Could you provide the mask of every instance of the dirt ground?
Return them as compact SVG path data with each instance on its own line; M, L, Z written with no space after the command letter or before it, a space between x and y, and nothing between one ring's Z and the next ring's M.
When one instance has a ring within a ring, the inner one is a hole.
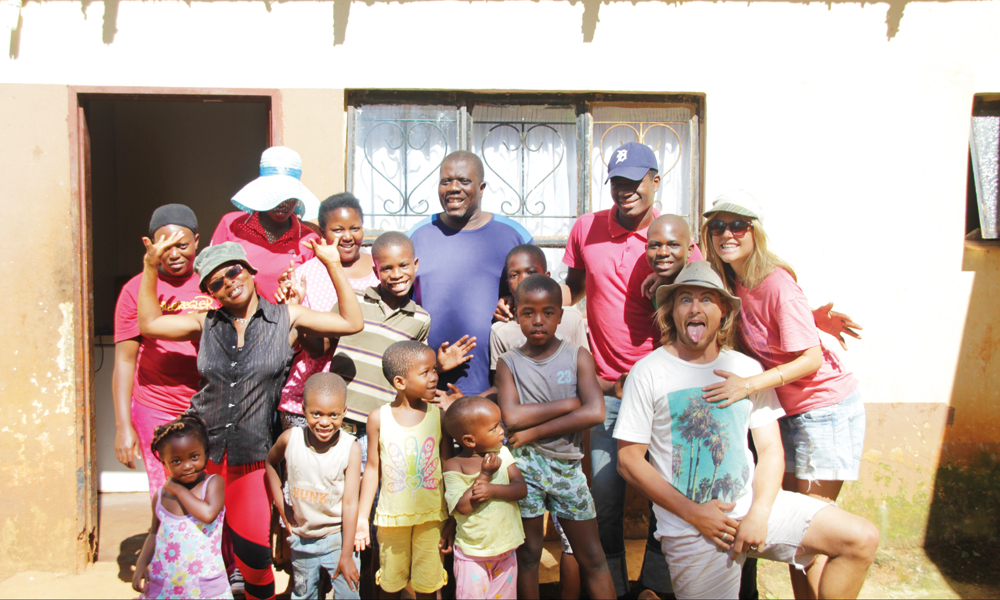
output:
M149 527L150 505L146 493L131 494L102 494L100 498L101 532L98 561L80 574L22 572L0 583L0 598L134 598L138 595L131 589L132 569ZM881 550L861 593L862 598L1000 598L1000 572L997 553L988 549L957 545L944 547ZM758 587L762 598L793 598L786 565L761 561L758 568ZM547 542L540 573L544 596L557 597L559 542ZM630 540L627 544L630 574L638 574L645 540ZM276 573L277 590L283 590L287 583L287 575Z

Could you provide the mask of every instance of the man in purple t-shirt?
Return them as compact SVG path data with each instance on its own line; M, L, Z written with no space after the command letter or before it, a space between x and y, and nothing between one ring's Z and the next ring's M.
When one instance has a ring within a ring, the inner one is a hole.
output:
M440 167L439 198L443 211L420 222L408 232L420 261L415 287L415 301L431 314L431 326L427 342L433 349L470 334L485 351L473 353L473 360L440 376L439 387L454 383L467 395L478 394L490 388L488 342L492 318L497 305L507 253L516 246L534 241L524 227L509 218L481 211L481 198L486 186L482 161L472 152L458 151L447 156Z

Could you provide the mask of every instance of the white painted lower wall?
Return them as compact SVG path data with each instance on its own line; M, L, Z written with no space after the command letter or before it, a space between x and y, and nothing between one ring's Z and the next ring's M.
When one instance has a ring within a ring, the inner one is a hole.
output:
M113 344L96 344L94 351L95 383L94 395L96 419L96 456L99 492L135 492L148 490L145 466L142 461L136 461L136 469L131 471L116 459L114 447L116 430L114 408L111 386L115 348Z

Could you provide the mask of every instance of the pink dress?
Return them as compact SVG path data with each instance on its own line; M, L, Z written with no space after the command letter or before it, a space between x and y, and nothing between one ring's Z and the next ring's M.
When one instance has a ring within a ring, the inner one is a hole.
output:
M225 508L221 511L212 523L204 523L191 515L177 516L162 507L162 486L157 494L156 515L160 522L156 537L154 554L149 566L149 580L143 598L233 598L221 553L221 541ZM202 500L207 492L208 482L214 475L209 475L202 490Z

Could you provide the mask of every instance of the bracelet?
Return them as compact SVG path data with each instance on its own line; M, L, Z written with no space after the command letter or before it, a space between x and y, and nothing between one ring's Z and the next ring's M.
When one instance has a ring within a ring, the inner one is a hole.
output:
M784 378L782 373L778 367L776 365L775 369L778 373L781 379L781 384L782 386L786 385L785 378Z
M746 390L747 398L749 398L750 394L750 382L748 377L745 381Z

